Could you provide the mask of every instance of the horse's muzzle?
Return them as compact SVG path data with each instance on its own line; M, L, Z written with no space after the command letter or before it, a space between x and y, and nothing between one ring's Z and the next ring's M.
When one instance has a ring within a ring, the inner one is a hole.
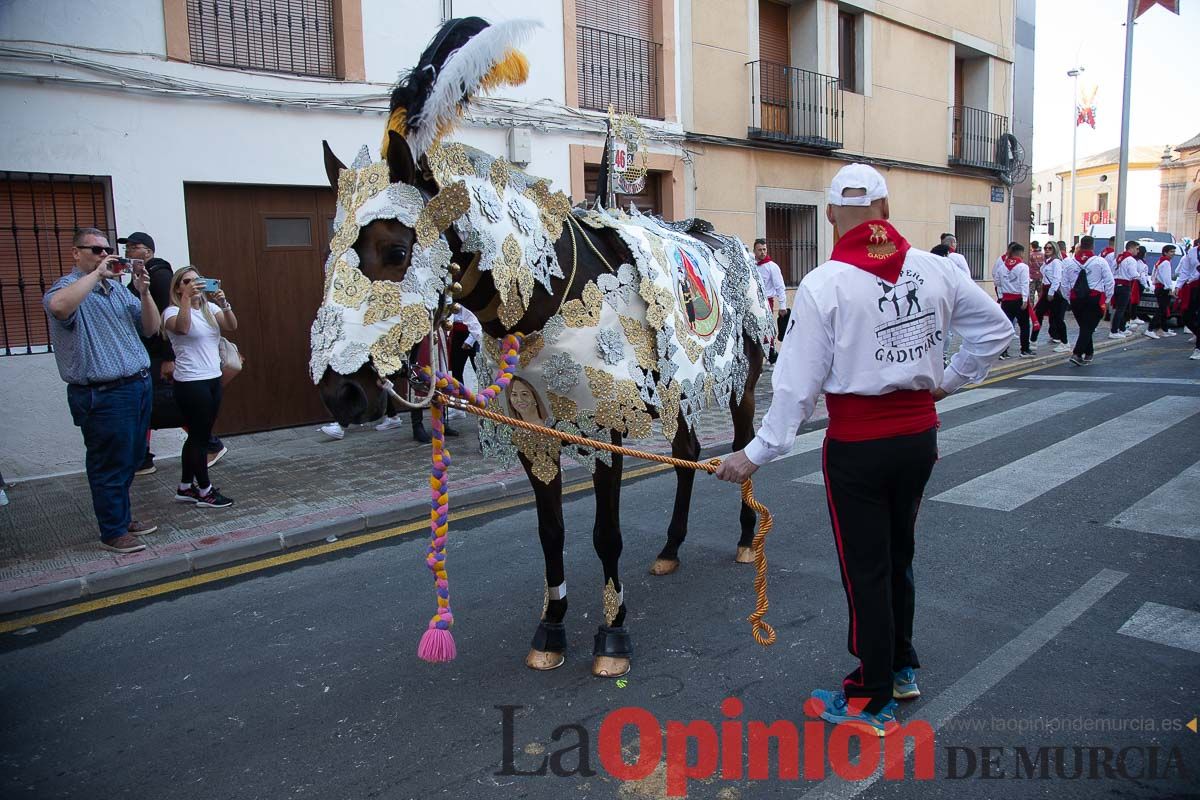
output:
M383 410L384 394L377 385L375 373L365 366L350 376L341 375L327 368L318 386L323 403L339 424L343 426L368 422L378 418Z

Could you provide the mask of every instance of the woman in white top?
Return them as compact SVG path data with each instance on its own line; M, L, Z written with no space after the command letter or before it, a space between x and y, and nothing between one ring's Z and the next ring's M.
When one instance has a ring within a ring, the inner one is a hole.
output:
M223 291L218 290L210 295L215 303L208 300L202 291L202 280L194 267L188 267L175 273L170 284L170 305L163 314L163 335L170 340L176 356L172 390L186 424L188 435L182 451L182 476L174 499L208 508L227 507L233 503L212 487L208 474L207 447L219 410L222 394L219 343L222 331L236 331L237 320Z
M1049 334L1051 341L1055 343L1054 352L1065 352L1068 348L1066 343L1067 337L1065 322L1066 301L1059 294L1059 283L1062 267L1062 255L1054 241L1047 241L1043 249L1044 261L1041 271L1042 280L1039 289L1039 297L1035 309L1039 329L1045 316L1049 316ZM1037 343L1039 331L1035 329L1031 336L1031 343ZM1032 347L1036 353L1036 346Z

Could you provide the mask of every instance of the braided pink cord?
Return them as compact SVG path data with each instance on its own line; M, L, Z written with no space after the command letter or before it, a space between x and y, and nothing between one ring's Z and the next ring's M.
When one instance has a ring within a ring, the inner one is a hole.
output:
M440 371L433 377L437 394L431 408L432 436L432 461L430 478L431 498L430 516L431 534L425 562L434 575L438 607L421 639L417 655L424 660L437 663L451 661L457 654L451 630L454 620L450 604L445 548L448 537L449 514L448 472L452 457L445 445L444 407L446 394L482 409L511 383L519 362L519 353L523 340L521 334L510 334L504 340L502 346L503 363L495 383L475 394L450 374ZM426 375L432 375L431 370L426 367Z

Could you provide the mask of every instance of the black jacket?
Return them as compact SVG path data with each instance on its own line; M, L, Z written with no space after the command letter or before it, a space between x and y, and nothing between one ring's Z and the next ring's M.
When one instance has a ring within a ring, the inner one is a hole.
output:
M147 261L145 265L150 279L149 290L161 315L169 305L169 288L173 273L170 263L163 259L155 257ZM164 361L173 361L175 357L170 342L158 332L153 332L147 337L143 337L143 342L151 359L155 380L158 376L160 364ZM130 283L130 291L136 296L140 296Z

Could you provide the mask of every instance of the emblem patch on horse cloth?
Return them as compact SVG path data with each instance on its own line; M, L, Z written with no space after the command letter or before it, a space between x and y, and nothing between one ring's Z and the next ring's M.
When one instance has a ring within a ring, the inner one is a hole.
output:
M388 165L384 162L371 163L367 147L363 147L350 168L341 171L338 182L338 204L326 267L323 300L312 327L310 370L314 383L319 382L327 367L349 376L370 360L381 376L398 372L412 347L431 333L432 315L451 282L449 269L451 253L443 232L466 207L467 201L461 190L441 193L427 203L417 188L401 183L390 184ZM362 228L377 219L395 219L416 231L410 265L401 281L370 281L359 268L360 262L353 246Z
M693 430L702 411L713 404L726 405L732 393L739 400L749 372L740 334L760 342L773 331L763 289L746 247L738 238L709 233L721 245L716 249L651 216L573 209L563 193L551 193L546 182L519 171L509 163L456 143L435 146L427 159L443 192L457 184L467 188L470 206L454 223L467 251L479 254L478 269L491 272L501 297L500 320L508 327L523 316L535 291L551 291L550 277L565 277L553 247L572 213L582 224L613 230L632 254L633 264L622 264L583 287L582 298L566 302L540 331L527 332L519 369L507 391L493 401L493 409L507 415L606 442L610 430L629 438L644 438L652 433L652 410L660 419L663 436L670 442L676 434L680 412ZM482 420L481 443L485 454L513 462L519 452L530 460L538 480L552 481L563 451L594 469L596 459L610 464L612 455ZM487 339L480 379L490 383L499 362L498 344Z

